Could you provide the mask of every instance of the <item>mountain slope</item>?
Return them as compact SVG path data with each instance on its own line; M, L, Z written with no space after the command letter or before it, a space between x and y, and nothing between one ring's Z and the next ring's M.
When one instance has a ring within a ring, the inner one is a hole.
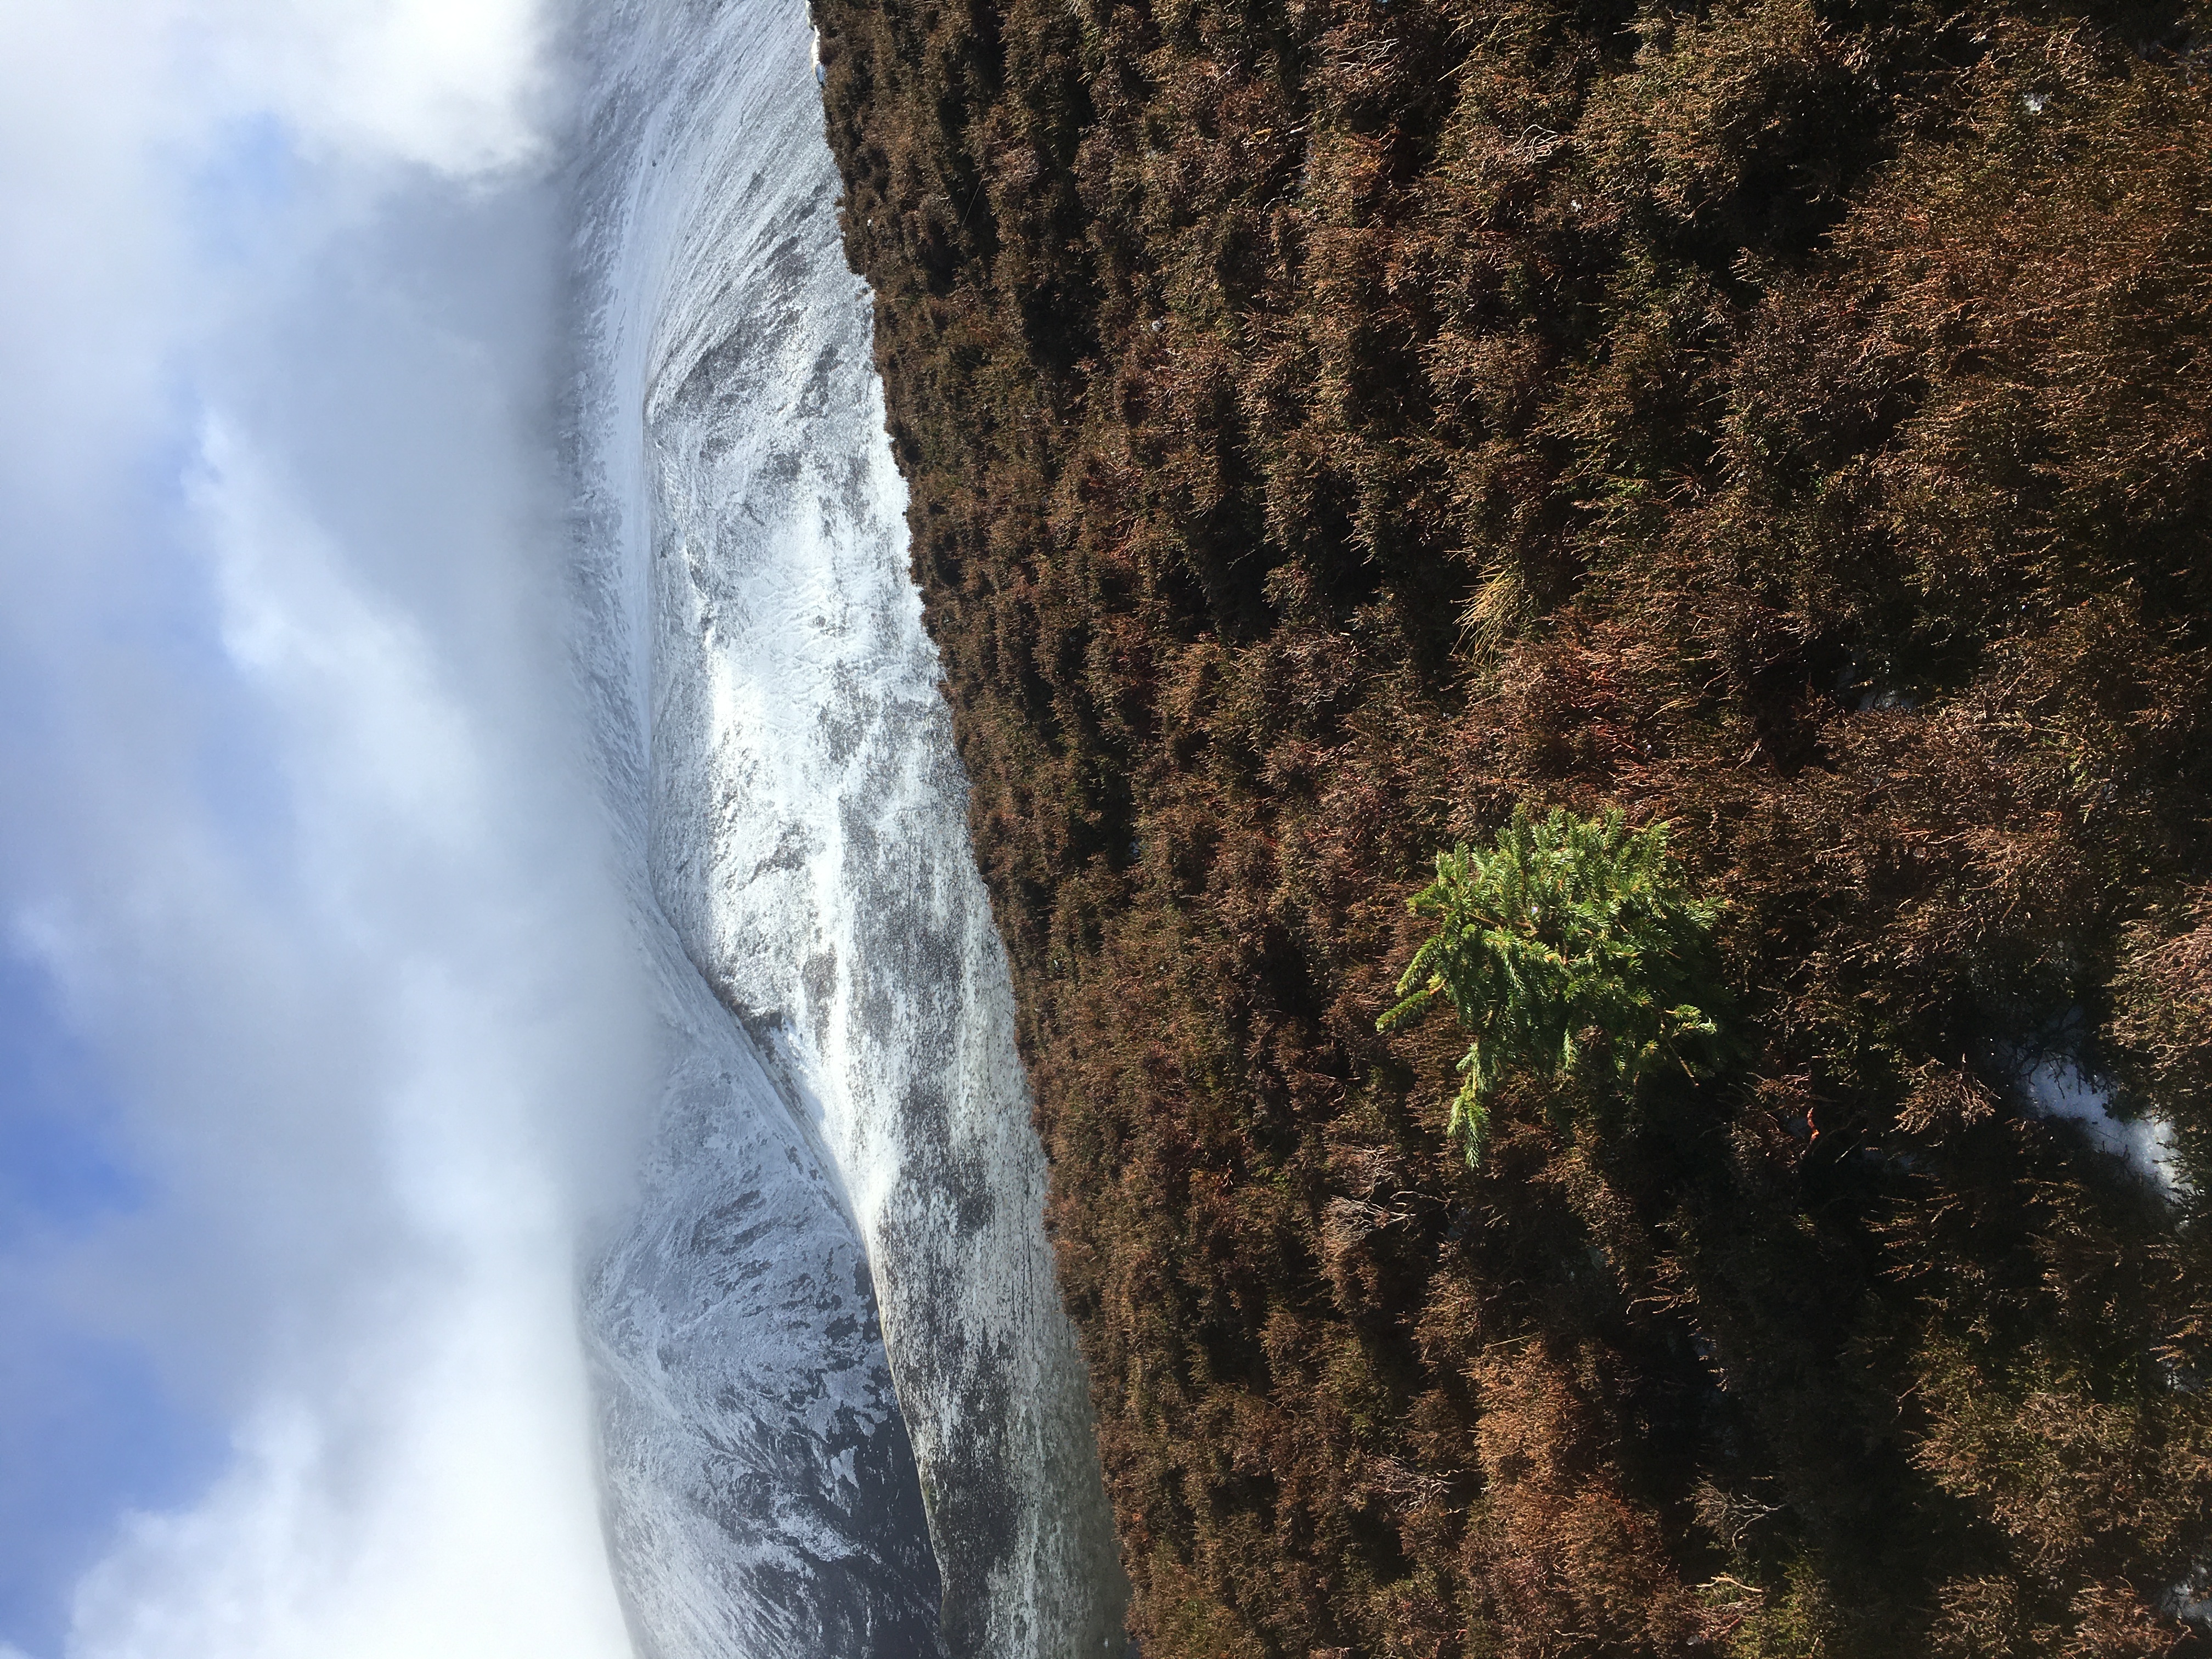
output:
M1746 0L1685 12L1595 1L817 1L848 256L873 286L890 427L1046 1141L1060 1279L1081 1335L1146 1655L2161 1653L2212 1550L2212 1404L2202 1185L2211 1121L2212 417L2212 62L2191 9ZM1423 932L1404 905L1437 848L1486 837L1521 801L1668 819L1698 891L1720 901L1734 1061L1723 1076L1614 1091L1525 1080L1502 1095L1480 1170L1443 1133L1463 1035L1442 1016L1385 1038L1374 1027Z

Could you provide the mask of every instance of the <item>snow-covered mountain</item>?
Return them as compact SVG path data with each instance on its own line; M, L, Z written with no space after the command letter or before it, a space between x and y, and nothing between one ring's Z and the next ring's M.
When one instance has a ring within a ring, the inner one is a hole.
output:
M907 562L902 489L884 429L866 292L842 259L806 17L794 0L632 0L593 9L578 42L588 74L574 172L577 356L571 440L580 493L578 562L605 777L629 854L641 938L660 988L667 1049L665 1104L639 1210L592 1273L585 1313L599 1380L610 1532L638 1647L654 1659L829 1655L1089 1656L1120 1650L1122 1589L1073 1334L1058 1302L1042 1218L1045 1171L1014 1047L1007 970L965 835L965 786Z

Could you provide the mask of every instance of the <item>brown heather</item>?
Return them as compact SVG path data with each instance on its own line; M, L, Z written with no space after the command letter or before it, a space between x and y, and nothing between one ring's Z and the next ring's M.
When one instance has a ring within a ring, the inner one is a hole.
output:
M2067 1126L2024 1111L2014 1057L2057 1048L2172 1121L2201 1190L2212 1169L2212 35L2190 6L1758 0L1674 9L1607 0L817 0L851 258L870 280L916 561L974 787L973 829L1013 964L1065 1291L1083 1336L1146 1659L1613 1655L2116 1656L2203 1650L2174 1597L2212 1559L2212 1200L2165 1200ZM1737 1065L1559 1104L1530 1082L1501 1091L1479 1170L1443 1133L1464 1036L1448 1018L1376 1034L1422 926L1404 908L1438 846L1485 840L1519 802L1668 818L1698 891L1718 900Z

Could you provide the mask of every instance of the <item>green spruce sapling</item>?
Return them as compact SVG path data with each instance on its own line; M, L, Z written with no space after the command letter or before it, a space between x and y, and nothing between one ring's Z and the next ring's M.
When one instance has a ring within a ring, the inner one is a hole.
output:
M1458 1068L1464 1079L1452 1103L1450 1128L1473 1164L1480 1162L1492 1092L1509 1072L1533 1072L1555 1079L1601 1074L1630 1089L1652 1071L1678 1066L1692 1077L1705 1074L1706 1051L1717 1032L1709 941L1719 907L1691 896L1679 861L1668 853L1664 820L1632 831L1617 810L1591 819L1556 809L1539 822L1522 805L1487 851L1461 846L1436 858L1436 879L1408 902L1413 914L1437 918L1437 930L1418 951L1396 988L1402 999L1377 1022L1387 1031L1419 1019L1441 994L1474 1038Z

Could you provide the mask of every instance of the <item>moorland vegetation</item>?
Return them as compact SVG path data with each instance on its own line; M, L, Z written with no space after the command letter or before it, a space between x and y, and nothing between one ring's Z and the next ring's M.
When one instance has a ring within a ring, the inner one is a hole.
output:
M2193 5L1941 0L815 0L850 258L872 285L893 447L910 486L913 552L973 789L972 830L1012 965L1064 1291L1081 1334L1146 1659L1632 1656L2147 1656L2203 1648L2188 1621L2212 1546L2212 18ZM1385 1019L1437 917L1408 910L1447 848L1491 848L1517 811L1667 830L1709 959L1681 1005L1722 1015L1699 1064L1506 1066L1484 1083L1481 1157L1451 1127L1470 1031L1454 1018ZM2170 1128L2169 1182L2036 1106L2038 1079L2071 1078Z

